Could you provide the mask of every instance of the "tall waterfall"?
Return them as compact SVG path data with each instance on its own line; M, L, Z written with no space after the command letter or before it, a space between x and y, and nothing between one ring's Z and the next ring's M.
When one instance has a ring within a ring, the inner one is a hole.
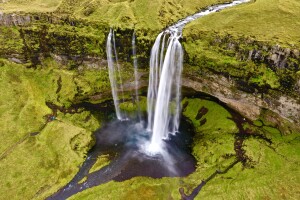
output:
M180 114L180 106L181 98L180 100L181 88L181 77L183 62L183 50L178 38L181 38L182 30L186 24L196 19L214 12L220 11L220 10L243 3L250 1L248 0L238 0L231 3L218 5L210 7L204 11L200 12L181 20L158 35L152 48L150 60L150 70L148 92L148 97L147 101L148 105L148 125L147 129L152 132L152 137L151 142L148 148L148 151L155 152L161 151L163 139L166 139L170 133L175 133L179 130ZM167 46L166 43L166 37L168 37Z
M148 89L148 130L153 132L150 147L151 151L159 150L163 138L167 138L169 133L173 133L177 132L179 127L180 109L181 77L183 58L183 50L179 40L181 34L176 31L169 31L169 30L159 34L151 51L149 84ZM168 37L167 44L166 43L166 37Z
M135 99L137 106L137 113L139 121L141 122L142 118L141 120L141 112L139 100L138 91L139 86L138 77L138 65L137 61L136 46L136 37L135 32L133 32L132 39L132 51L133 61L134 69L135 85Z
M114 102L115 107L116 115L119 120L123 120L126 118L125 117L123 113L122 114L119 106L118 81L120 85L121 94L123 99L123 88L119 63L118 64L118 59L115 41L115 38L114 31L111 29L108 35L106 47L107 59L108 65L109 77L111 85L112 94Z

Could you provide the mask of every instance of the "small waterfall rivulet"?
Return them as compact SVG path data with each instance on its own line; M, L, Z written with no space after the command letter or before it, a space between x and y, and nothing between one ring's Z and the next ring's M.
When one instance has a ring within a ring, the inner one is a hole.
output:
M123 92L123 88L122 81L120 73L120 67L118 62L118 58L116 48L114 31L111 29L108 35L106 47L107 59L108 65L109 77L111 85L112 94L114 102L116 114L118 120L124 120L125 118L124 114L121 111L119 106L118 83L119 81L122 98L124 97Z
M133 61L134 69L135 85L135 99L137 106L137 113L139 121L141 122L142 118L141 120L141 113L139 100L138 91L139 86L138 77L138 66L136 50L136 37L135 32L133 32L132 39L132 51Z

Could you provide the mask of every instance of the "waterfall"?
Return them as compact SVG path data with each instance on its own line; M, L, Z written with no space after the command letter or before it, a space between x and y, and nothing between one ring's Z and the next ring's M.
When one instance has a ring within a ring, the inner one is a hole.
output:
M152 132L152 137L151 142L147 150L151 152L162 152L163 145L162 144L163 140L168 138L168 134L177 132L179 128L181 108L180 110L181 94L181 76L183 64L183 50L178 38L181 38L182 30L186 24L196 19L214 12L222 10L228 7L234 6L242 3L249 2L249 0L237 0L230 3L213 6L210 7L204 11L200 12L181 20L172 26L168 27L165 31L160 33L157 37L151 51L150 62L150 71L147 101L148 105L148 131ZM165 53L165 40L168 35L167 49Z
M148 90L147 99L147 106L148 118L147 131L152 133L151 143L147 149L151 152L156 152L161 150L163 140L167 138L170 133L174 134L178 131L180 123L180 117L181 109L180 105L181 99L181 76L183 65L183 49L179 40L182 36L182 30L186 24L196 19L211 13L217 12L226 8L248 2L251 0L235 0L230 3L222 4L209 7L203 11L197 13L179 21L175 24L169 27L158 35L151 50L150 63L150 69ZM110 30L107 41L107 45L106 47L110 81L111 85L117 118L120 120L126 119L125 115L120 112L118 92L121 92L123 97L123 88L121 76L121 71L118 59L114 32ZM135 81L135 95L138 108L138 117L141 122L140 107L138 93L138 70L136 50L136 40L135 33L133 33L132 40L132 50Z
M180 108L181 78L183 55L183 50L179 41L180 35L178 32L165 31L159 34L151 51L150 68L150 75L148 91L148 130L152 130L152 137L149 149L152 151L158 151L160 148L162 140L168 137L168 133L174 133L178 131L179 125ZM165 38L168 37L167 49L165 53Z
M137 113L139 121L141 122L142 118L141 120L141 113L139 100L138 91L139 84L138 79L138 67L136 51L136 37L135 32L133 32L132 41L132 50L133 62L134 68L135 84L135 99L137 106Z
M119 105L118 85L118 81L120 83L120 87L122 95L122 97L124 97L123 92L123 87L122 83L120 66L119 66L117 53L116 48L114 31L111 28L110 31L108 35L106 47L107 58L109 75L112 93L115 109L118 120L124 120L125 118L124 114L122 114Z
M153 126L154 114L155 104L157 96L158 86L158 77L160 69L161 63L163 63L164 62L159 62L159 58L163 56L160 55L163 54L163 48L161 52L160 53L161 47L161 38L163 34L164 33L160 33L157 37L151 51L150 64L150 68L149 81L147 97L147 101L148 121L148 128L147 126L148 131L152 131Z

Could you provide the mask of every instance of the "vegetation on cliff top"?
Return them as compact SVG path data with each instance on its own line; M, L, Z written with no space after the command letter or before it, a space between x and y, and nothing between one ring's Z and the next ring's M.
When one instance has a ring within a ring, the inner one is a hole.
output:
M273 45L278 44L291 47L294 45L299 48L300 46L300 38L299 34L300 30L300 2L297 0L256 0L249 3L230 8L204 17L188 24L184 31L184 37L188 37L193 34L196 35L203 31L208 32L216 32L220 34L230 34L234 36L249 37L259 41L265 41Z
M93 0L95 1L86 0L82 1L78 0L61 0L49 1L33 0L29 1L23 0L12 0L1 4L4 12L52 12L56 15L66 15L74 17L78 19L85 19L89 21L96 21L105 23L112 27L131 28L146 30L159 31L167 25L173 23L179 19L196 12L202 8L214 4L226 2L226 0L215 0L195 1L183 0L179 1L173 0L137 0L133 1L129 0Z
M296 73L299 71L300 59L299 55L300 41L298 21L300 21L300 2L293 0L286 1L276 0L257 0L205 16L190 23L186 26L183 33L184 37L184 45L186 52L186 63L197 68L187 66L188 69L196 69L199 75L209 73L213 74L217 73L235 81L237 87L249 93L271 94L277 96L284 94L299 100L299 77Z

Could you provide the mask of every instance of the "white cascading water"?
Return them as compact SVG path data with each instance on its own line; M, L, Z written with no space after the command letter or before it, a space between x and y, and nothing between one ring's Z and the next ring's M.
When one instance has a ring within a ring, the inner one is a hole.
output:
M160 49L161 41L161 37L164 33L160 33L157 37L151 51L150 64L150 68L149 81L147 97L147 101L148 121L148 131L152 131L153 125L154 116L155 104L157 96L158 89L158 85L160 66L159 57L160 59L160 53L161 47Z
M138 91L139 86L138 77L138 67L136 51L136 36L134 31L132 38L132 50L133 62L134 68L135 84L135 99L137 106L137 113L139 121L141 122L142 118L141 120L141 113L139 100Z
M149 93L153 93L155 99L148 99L148 102L155 103L155 110L151 110L153 113L148 112L149 115L153 116L153 123L150 118L150 125L154 124L153 125L153 128L149 127L152 132L152 137L149 149L153 152L159 151L162 145L161 144L162 140L167 138L169 133L174 133L178 130L179 124L180 102L181 74L182 70L183 54L183 50L181 45L179 41L180 35L178 32L167 32L169 31L163 33L160 37L164 36L169 35L168 42L168 47L165 54L164 61L162 62L159 56L155 56L153 60L154 66L150 66L150 78L153 82L149 82L149 87L148 89ZM163 40L161 47L163 47L159 50L154 49L154 52L164 52L164 42ZM155 55L159 55L159 53L155 53ZM161 68L161 63L163 63ZM159 81L159 85L157 84ZM151 59L152 61L152 54Z
M114 31L111 29L108 35L106 47L107 58L108 66L109 76L114 103L116 114L118 120L124 120L125 118L121 112L119 105L118 85L118 81L120 83L120 87L123 97L123 91L122 80L120 74L120 67L118 63L118 58L116 49Z
M183 58L183 50L179 40L181 38L182 30L186 24L196 19L214 12L243 3L250 1L248 0L238 0L231 3L213 6L202 12L197 13L182 20L166 29L166 30L158 35L152 48L150 60L150 72L147 101L148 105L148 125L147 129L152 132L152 138L150 144L146 150L152 153L162 152L163 145L162 144L164 139L168 138L168 134L177 132L179 128L180 118L180 107L181 81L181 77ZM167 44L167 49L165 54L165 40L166 36L169 36Z

